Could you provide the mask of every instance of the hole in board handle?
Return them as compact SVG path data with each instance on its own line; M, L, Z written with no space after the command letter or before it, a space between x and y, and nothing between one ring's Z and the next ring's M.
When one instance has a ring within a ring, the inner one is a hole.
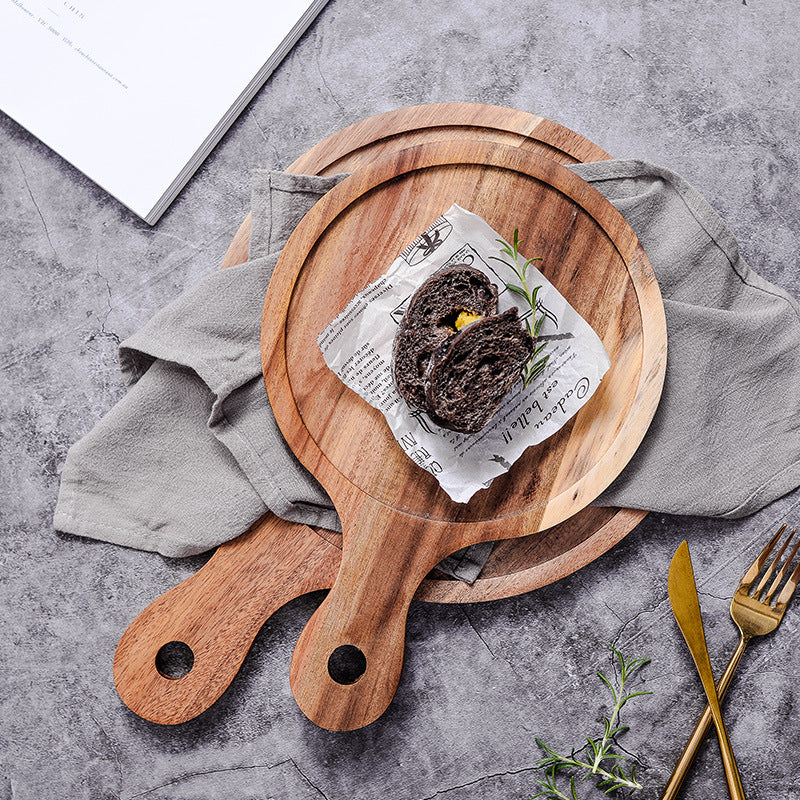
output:
M366 658L362 651L353 645L341 645L332 652L328 661L328 671L331 678L336 682L343 685L353 684L365 673L367 664Z
M155 658L155 665L157 670L163 677L175 680L185 677L192 669L194 662L194 653L188 645L179 641L171 641L162 646L158 651Z

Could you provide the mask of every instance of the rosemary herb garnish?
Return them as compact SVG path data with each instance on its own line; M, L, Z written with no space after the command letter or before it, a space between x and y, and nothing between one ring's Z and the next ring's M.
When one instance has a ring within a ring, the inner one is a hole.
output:
M528 332L535 340L538 335L544 320L544 314L536 318L537 304L537 295L541 286L536 286L531 290L528 285L527 276L527 271L532 262L543 260L539 257L527 259L520 266L519 241L519 231L515 227L511 245L501 238L496 240L501 246L501 251L508 256L511 261L493 256L489 257L508 266L514 273L520 285L509 283L505 284L508 289L523 298L531 309L531 314L525 321ZM536 346L532 356L523 369L523 383L526 388L543 370L549 358L549 354L539 357L542 350L546 345L546 341Z
M629 757L614 752L616 737L627 731L629 727L619 724L619 714L624 705L634 697L653 693L646 691L625 693L625 685L636 671L648 663L649 659L627 659L618 650L608 645L618 662L620 671L617 689L601 672L596 673L612 693L613 705L611 715L603 718L603 734L595 738L587 737L587 743L577 751L573 749L569 756L560 755L537 737L536 742L548 755L536 764L536 768L545 770L545 779L535 781L542 789L530 799L545 798L549 800L578 800L576 789L576 777L582 773L579 782L594 777L596 786L606 794L621 789L629 789L631 793L643 787L636 778L636 764L632 763L627 774L622 764ZM569 770L569 795L557 786L557 777L562 770Z

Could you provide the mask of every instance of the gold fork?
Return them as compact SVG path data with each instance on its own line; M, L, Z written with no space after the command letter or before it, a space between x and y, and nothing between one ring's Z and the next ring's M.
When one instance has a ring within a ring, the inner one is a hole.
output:
M772 601L800 547L800 540L795 545L762 598L765 589L797 529L793 529L782 545L752 593L753 587L770 555L787 528L785 523L780 528L744 575L732 599L730 610L731 616L740 631L740 641L727 667L716 685L718 697L721 701L729 686L732 678L747 645L754 636L762 636L776 629L800 580L800 561L784 584L773 606ZM685 777L712 722L711 709L707 705L682 754L662 796L661 800L672 800L676 797Z

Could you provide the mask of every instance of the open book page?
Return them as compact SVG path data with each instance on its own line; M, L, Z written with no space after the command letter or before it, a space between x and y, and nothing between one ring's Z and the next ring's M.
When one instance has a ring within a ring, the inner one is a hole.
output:
M0 108L137 214L152 223L160 212L159 203L166 194L169 202L320 9L326 0L286 0L267 2L252 0L227 0L223 3L193 0L117 0L0 0Z

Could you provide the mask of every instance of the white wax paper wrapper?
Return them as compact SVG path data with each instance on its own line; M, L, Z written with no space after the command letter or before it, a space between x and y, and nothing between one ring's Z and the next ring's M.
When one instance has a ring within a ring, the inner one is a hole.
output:
M597 334L532 264L527 271L528 287L541 286L537 298L537 313L545 316L539 339L549 342L540 355L550 354L545 370L524 389L522 379L514 385L487 426L476 434L463 434L437 427L425 414L408 406L395 388L391 371L393 339L410 297L425 280L442 266L466 263L485 272L499 290L498 314L516 305L523 320L531 313L524 300L505 286L519 283L511 269L490 257L503 257L497 240L501 238L483 219L455 204L400 254L385 274L356 295L317 338L325 361L343 382L384 415L398 444L415 463L433 474L453 501L466 504L476 491L489 486L493 479L508 470L526 449L556 433L591 397L611 363Z

